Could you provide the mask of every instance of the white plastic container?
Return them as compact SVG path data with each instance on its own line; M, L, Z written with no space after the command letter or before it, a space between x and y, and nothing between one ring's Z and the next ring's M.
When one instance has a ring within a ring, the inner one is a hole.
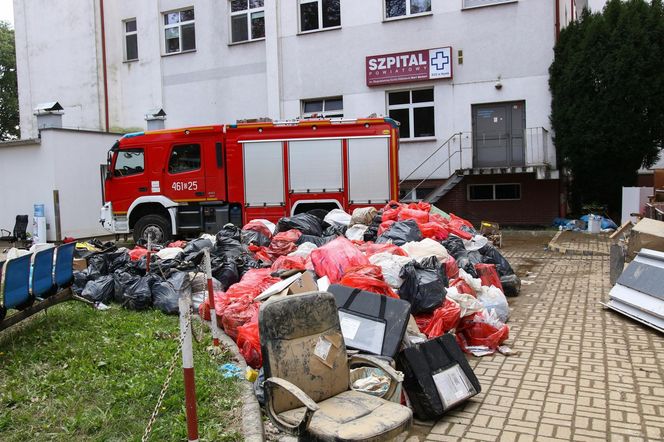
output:
M47 233L45 213L45 209L44 204L34 204L33 221L33 231L34 237L33 242L34 244L47 243Z
M588 224L587 229L589 234L590 233L595 234L600 233L601 229L601 219L603 219L599 216L594 215L590 214L588 220Z

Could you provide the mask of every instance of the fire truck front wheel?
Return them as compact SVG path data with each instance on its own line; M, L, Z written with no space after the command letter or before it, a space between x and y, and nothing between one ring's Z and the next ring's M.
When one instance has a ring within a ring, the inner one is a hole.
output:
M168 220L162 216L153 214L144 216L137 221L134 227L133 232L134 239L137 243L140 238L147 241L150 236L153 242L163 243L171 239L171 233L170 224Z

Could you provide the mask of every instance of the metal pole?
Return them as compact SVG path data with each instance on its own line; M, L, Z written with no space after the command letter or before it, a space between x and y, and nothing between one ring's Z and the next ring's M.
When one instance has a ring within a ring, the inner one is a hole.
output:
M54 217L55 221L55 239L58 244L62 241L62 235L60 211L59 190L53 190ZM44 238L44 242L46 242L46 238Z
M148 233L147 247L146 262L146 273L149 273L150 269L151 253L151 242L152 234Z
M193 362L193 354L191 324L188 319L190 316L190 297L179 298L180 326L180 330L182 342L182 350L183 372L185 395L186 418L187 424L188 442L194 442L198 441L198 425L195 384L195 378Z
M204 249L204 261L206 277L207 281L208 297L210 308L211 327L213 340L213 344L216 348L219 346L219 331L217 323L217 319L215 305L213 284L211 272L211 260L210 256L209 249Z

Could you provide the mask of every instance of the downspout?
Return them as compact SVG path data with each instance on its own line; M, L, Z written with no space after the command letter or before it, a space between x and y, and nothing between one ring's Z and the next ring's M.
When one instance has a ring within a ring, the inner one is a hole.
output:
M555 0L555 38L556 44L559 39L560 29L560 0Z
M109 107L108 92L107 69L106 44L105 35L104 1L105 0L99 0L100 8L101 32L102 60L103 79L104 99L104 111L105 125L104 127L106 132L109 132Z

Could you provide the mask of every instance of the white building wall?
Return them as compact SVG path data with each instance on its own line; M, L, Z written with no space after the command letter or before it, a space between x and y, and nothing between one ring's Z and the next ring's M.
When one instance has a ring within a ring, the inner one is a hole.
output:
M97 14L95 0L32 0L28 1L14 0L17 65L21 138L30 138L38 135L33 109L42 102L58 101L66 110L62 125L73 128L98 129L103 125L102 103L100 99L102 93L98 75Z
M255 117L292 118L301 114L301 99L343 95L345 116L387 115L386 91L434 86L435 101L435 140L402 143L400 159L403 176L453 133L471 131L472 104L522 100L526 101L526 127L549 127L550 104L548 69L553 57L556 30L555 1L529 0L462 11L460 1L432 1L432 14L399 20L383 21L383 0L341 1L341 28L299 35L297 0L266 0L266 40L229 45L229 1L173 0L144 1L117 0L105 2L105 28L107 56L110 128L122 129L145 128L144 114L149 109L162 107L167 112L166 127L228 122ZM103 96L99 97L98 62L100 32L91 15L98 14L99 0L49 2L42 0L26 2L15 0L22 127L22 136L36 135L30 108L40 101L58 100L65 108L64 126L82 126L103 129ZM430 48L453 46L454 79L368 88L365 77L365 56ZM195 10L196 52L164 56L162 12L193 6ZM124 62L123 49L124 33L122 19L137 18L139 61ZM57 44L51 42L52 32L44 33L40 28L58 32ZM463 64L458 64L457 50L464 50ZM548 152L550 162L556 161L553 147ZM499 77L503 87L499 91L494 87ZM49 69L59 72L51 78ZM76 19L72 21L70 11L74 11Z
M106 153L120 135L100 133L53 129L45 129L40 132L42 140L34 140L28 144L12 142L0 144L0 187L3 191L0 200L0 227L11 230L14 225L16 215L23 214L29 215L28 231L32 232L33 204L44 204L48 228L47 235L49 241L56 241L56 227L54 214L53 191L59 190L62 237L69 236L77 238L109 234L99 225L99 216L102 203L100 172L100 165L105 163Z

